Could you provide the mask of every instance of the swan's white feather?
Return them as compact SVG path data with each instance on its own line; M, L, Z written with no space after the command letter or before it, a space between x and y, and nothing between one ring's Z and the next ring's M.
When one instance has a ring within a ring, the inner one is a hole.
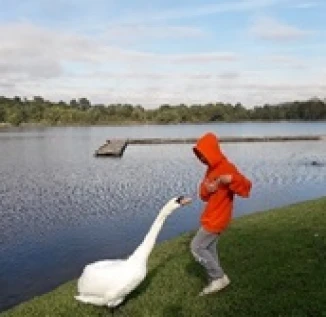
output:
M128 259L123 260L119 259L115 260L102 260L87 265L84 269L77 283L78 290L78 294L75 299L82 302L100 306L105 305L109 307L114 307L120 304L128 294L138 286L145 278L147 271L147 259L154 245L157 236L161 228L166 217L181 205L176 202L176 198L173 198L162 208L160 212L142 243Z

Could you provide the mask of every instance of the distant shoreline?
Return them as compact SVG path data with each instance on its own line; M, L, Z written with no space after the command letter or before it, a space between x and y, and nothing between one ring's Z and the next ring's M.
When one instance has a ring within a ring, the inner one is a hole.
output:
M326 123L326 120L321 120L253 120L231 121L225 121L203 122L182 122L168 123L146 122L114 122L99 124L92 124L94 125L77 123L75 124L58 124L54 125L39 123L23 123L17 126L7 123L0 122L0 130L8 130L42 128L60 128L97 127L103 127L136 126L140 126L157 125L161 126L180 125L197 125L216 124L253 123L315 123Z

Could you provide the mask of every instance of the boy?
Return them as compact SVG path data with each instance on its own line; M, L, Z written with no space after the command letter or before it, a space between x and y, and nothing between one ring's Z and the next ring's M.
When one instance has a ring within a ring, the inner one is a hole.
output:
M240 173L237 169L224 155L220 149L218 138L213 133L208 133L199 138L193 150L198 159L207 166L207 171L200 185L199 192L200 197L206 204L200 218L201 226L191 243L191 251L196 260L206 269L209 280L208 284L199 295L204 295L219 291L229 285L230 281L228 277L223 270L219 263L217 251L217 243L220 235L226 228L231 220L233 206L234 194L244 197L249 197L252 184L247 178Z

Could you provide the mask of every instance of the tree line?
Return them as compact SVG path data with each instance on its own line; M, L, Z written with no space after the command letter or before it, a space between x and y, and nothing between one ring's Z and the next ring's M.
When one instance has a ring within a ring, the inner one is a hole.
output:
M265 121L292 120L305 120L309 121L326 120L326 100L314 99L303 101L296 101L275 105L265 105L247 109L240 102L234 105L227 103L213 103L188 105L184 104L174 105L165 104L155 109L144 109L142 105L120 104L111 104L107 105L101 104L92 104L87 98L73 99L68 103L63 101L57 102L53 102L46 100L38 95L31 99L16 97L12 98L0 97L0 123L7 123L16 126L26 123L48 125L90 125L134 123L154 123L158 124L181 123L233 122L242 121L251 121L260 120Z

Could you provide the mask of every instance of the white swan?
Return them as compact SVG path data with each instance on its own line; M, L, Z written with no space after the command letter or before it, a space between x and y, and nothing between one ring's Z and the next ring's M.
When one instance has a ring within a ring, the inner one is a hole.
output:
M171 199L160 211L140 246L127 259L121 260L104 260L92 263L85 267L82 274L77 282L78 294L75 299L81 302L101 306L107 306L111 308L115 307L122 303L126 296L138 286L145 278L147 271L147 260L155 244L156 240L165 220L175 209L191 202L191 198L180 197Z

